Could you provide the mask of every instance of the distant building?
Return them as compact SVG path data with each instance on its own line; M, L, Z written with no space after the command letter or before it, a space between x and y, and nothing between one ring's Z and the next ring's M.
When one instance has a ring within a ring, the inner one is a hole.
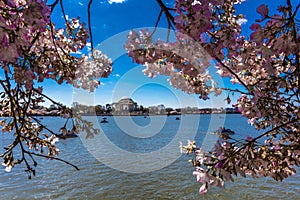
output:
M137 103L132 100L131 98L125 97L121 99L118 102L114 103L112 103L112 111L115 113L127 113L135 111L135 110L137 107Z
M226 108L226 113L231 114L240 113L240 110L239 112L238 107L233 107L235 108Z
M58 108L58 106L54 104L50 105L49 109L52 110L57 110Z
M159 114L157 115L161 114L165 114L166 113L165 109L166 109L164 105L162 104L155 106L151 106L147 109L149 109L149 113L152 114L156 114L154 115Z
M189 107L182 108L181 111L182 114L199 114L199 108L197 107L193 107L187 106Z
M162 104L161 104L157 106L159 111L162 112L166 111L165 110L165 106Z

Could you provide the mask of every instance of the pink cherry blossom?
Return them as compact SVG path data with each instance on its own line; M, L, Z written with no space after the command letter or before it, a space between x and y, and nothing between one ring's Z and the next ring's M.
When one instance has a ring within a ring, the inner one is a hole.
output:
M289 155L300 155L295 149L299 148L299 136L294 134L300 131L299 122L300 117L299 106L299 63L299 19L297 19L299 5L287 1L285 5L280 6L277 13L271 16L267 5L259 5L256 10L263 18L248 26L251 30L250 37L242 35L242 29L241 22L246 20L243 14L236 12L235 6L244 1L191 1L177 0L171 13L163 4L159 4L166 15L168 22L176 26L176 37L174 41L154 41L153 34L144 30L139 32L130 32L125 47L129 55L136 62L146 66L144 73L152 78L160 74L167 75L172 86L190 94L198 94L201 99L206 100L211 93L220 94L222 90L240 95L234 105L255 129L264 132L256 137L250 136L240 141L226 135L220 135L220 140L211 152L201 152L194 148L190 148L186 153L195 153L192 163L197 168L193 174L197 177L197 181L203 183L201 187L201 193L206 192L207 184L220 187L224 186L224 181L233 181L233 175L240 175L244 177L248 174L256 178L260 176L269 176L277 180L281 180L293 174L296 169L292 167L300 165L299 157L293 157ZM217 73L223 77L228 77L234 85L228 88L218 88L218 84L213 81L212 76L207 69L212 61L216 63ZM276 141L270 142L264 145L257 142L260 138L277 138ZM231 104L230 97L224 100ZM290 152L288 157L286 149Z
M39 114L48 114L68 116L74 121L76 117L70 108L64 106L47 96L37 82L42 82L46 79L51 79L60 84L64 83L71 84L76 87L80 87L89 91L94 91L100 84L99 79L106 77L111 73L112 61L103 53L94 49L90 55L74 56L76 52L82 49L86 46L89 37L89 33L84 24L77 17L66 21L65 27L61 28L56 28L54 23L50 22L50 15L56 4L50 5L47 1L39 0L11 0L0 2L0 47L2 51L0 53L0 63L3 76L0 81L2 88L5 92L1 93L1 108L0 117L9 116L14 120L6 121L2 121L1 131L14 134L16 143L15 142L8 146L6 151L1 155L6 171L10 171L16 163L25 163L26 170L30 176L35 174L36 161L34 159L34 155L55 159L59 152L56 143L58 140L55 133L50 130L39 120L32 115ZM76 120L78 124L73 123L73 126L82 131L88 130L88 133L95 134L97 131L80 118ZM60 110L55 110L47 111L39 108L46 98L58 106ZM17 145L21 146L22 153L20 158L14 158L12 153ZM40 133L46 129L51 132L52 136ZM27 162L26 158L31 158L31 162ZM31 150L27 152L26 147ZM77 166L71 165L77 169ZM29 163L33 163L32 167Z
M207 193L207 183L205 183L200 187L199 192L201 194L203 194Z
M269 13L268 7L264 4L260 5L259 7L257 7L256 11L265 18L268 16L268 11Z

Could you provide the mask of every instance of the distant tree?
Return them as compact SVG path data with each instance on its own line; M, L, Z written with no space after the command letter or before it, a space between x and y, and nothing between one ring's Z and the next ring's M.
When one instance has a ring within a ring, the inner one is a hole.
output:
M176 108L175 111L179 113L181 112L181 108Z
M112 108L110 104L106 104L106 113L111 113L112 112Z
M136 111L144 113L144 107L142 105L136 106L135 112Z
M207 192L208 185L224 187L224 181L233 181L232 175L240 174L244 178L248 173L254 177L269 176L278 181L296 173L295 166L300 166L300 54L299 13L300 5L298 1L286 0L286 4L279 6L274 15L265 4L259 5L255 10L261 17L248 27L252 32L250 37L242 35L242 25L246 20L243 14L236 12L236 5L246 0L205 0L201 1L193 0L176 0L173 8L167 7L162 0L156 0L161 10L156 25L164 13L170 29L175 29L175 40L158 41L154 38L155 32L144 30L130 32L125 46L129 55L136 62L146 66L144 74L152 78L159 74L168 76L171 85L190 94L198 94L200 98L206 100L211 94L218 95L224 91L228 93L226 100L229 105L231 101L229 94L235 93L240 95L235 105L254 127L258 130L262 130L262 134L258 136L249 136L243 140L237 140L224 134L210 152L203 152L201 148L196 147L196 142L190 142L187 146L183 146L187 153L195 153L196 156L192 162L196 168L194 174L202 185L199 192L203 193ZM221 88L211 75L208 69L212 62L216 63L217 73L224 77L230 78L231 82L240 87Z
M58 110L58 106L56 104L52 104L49 106L49 110Z
M95 111L97 115L105 113L104 112L103 107L100 105L96 105L95 107Z
M136 111L140 108L139 107L137 103L138 102L134 102L134 106L133 110Z
M173 108L166 107L168 108L164 109L166 110L166 113L171 113L169 112L173 111Z
M143 114L144 112L144 108L141 104L139 107L140 112L141 110L142 112Z
M149 108L145 108L144 106L143 113L148 114L149 114Z

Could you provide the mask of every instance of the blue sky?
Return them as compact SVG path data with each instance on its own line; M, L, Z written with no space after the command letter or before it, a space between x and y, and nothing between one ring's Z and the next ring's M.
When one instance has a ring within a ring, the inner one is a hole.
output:
M74 101L93 105L110 103L115 101L124 96L128 96L134 99L140 105L148 106L162 104L166 106L175 108L188 106L207 107L223 107L227 105L223 101L226 94L218 98L213 98L207 101L199 100L197 95L188 95L181 92L170 87L166 77L159 77L155 79L146 78L141 71L142 67L133 62L127 57L123 48L123 37L131 29L147 27L153 27L155 23L160 10L155 0L98 0L93 2L91 11L92 17L92 25L94 45L100 44L100 49L110 57L113 57L114 64L112 73L110 77L106 79L101 79L102 84L95 92L91 94L78 90L73 90L72 86L68 85L62 85L58 86L50 80L43 84L44 90L49 96L64 104L69 105ZM87 21L87 6L88 0L64 0L65 11L69 18L79 16L83 21ZM244 27L249 27L254 20L260 17L255 11L255 8L262 3L269 1L250 0L238 6L238 11L246 16L248 21ZM52 18L53 22L58 26L62 24L63 20L61 12L57 7ZM163 17L158 27L166 27L166 22ZM230 86L229 80L223 78L224 86ZM173 0L164 0L168 5L172 5ZM244 34L249 35L249 28L245 28ZM273 1L269 9L275 9ZM276 0L277 3L286 1L281 0Z

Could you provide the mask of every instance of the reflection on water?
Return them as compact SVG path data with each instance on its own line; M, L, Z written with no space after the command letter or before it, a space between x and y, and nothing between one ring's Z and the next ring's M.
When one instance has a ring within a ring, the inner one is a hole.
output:
M106 166L96 159L88 152L79 137L74 139L61 140L58 146L61 150L60 157L65 159L80 167L80 172L60 162L38 158L37 174L32 180L28 180L26 174L21 167L15 167L12 173L8 173L4 172L4 167L0 172L0 199L116 199L212 199L286 199L286 198L298 200L300 192L300 175L298 174L282 182L277 182L269 178L257 179L248 178L244 179L238 177L234 183L226 183L226 190L222 190L217 188L211 188L207 194L203 196L198 195L199 186L192 174L193 169L187 161L189 158L183 155L171 165L157 171L144 173L127 173L112 169ZM116 145L129 151L144 152L148 152L160 148L169 143L172 139L180 121L175 121L172 115L166 119L165 129L156 135L148 138L134 138L123 133L121 129L117 127L112 117L108 117L109 123L100 126L108 138ZM253 128L248 125L246 120L237 115L227 115L226 118L225 126L232 129L237 133L237 137L242 137L243 133L248 134L257 134ZM200 120L198 130L196 137L197 141L202 141L207 131L207 125L210 119L209 115L203 115ZM58 118L45 117L44 120L50 127L58 129L59 124L63 125L64 121ZM133 117L133 121L141 126L151 123L142 120L149 120L142 117ZM9 142L9 135L0 134L0 141L1 147ZM111 154L112 161L116 155ZM118 139L120 135L122 135L122 139ZM173 151L179 151L178 147ZM184 131L188 131L188 126Z

